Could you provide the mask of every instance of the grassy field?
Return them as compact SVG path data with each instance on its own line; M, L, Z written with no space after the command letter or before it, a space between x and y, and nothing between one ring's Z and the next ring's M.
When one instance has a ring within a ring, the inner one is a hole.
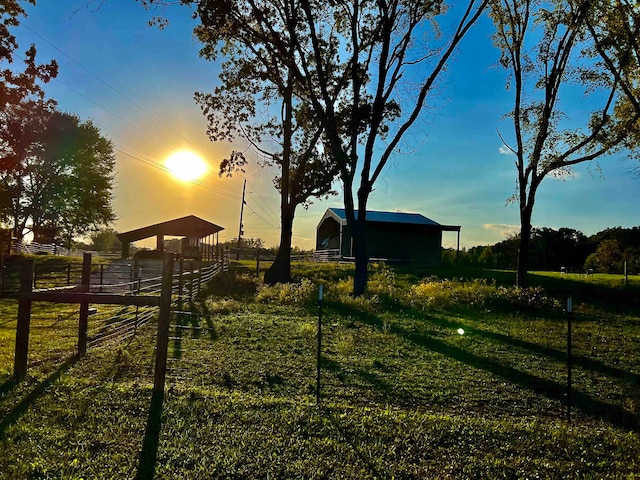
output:
M166 395L152 398L155 323L150 323L127 343L91 351L80 361L64 353L73 348L74 312L38 304L31 344L32 358L36 363L23 383L10 382L15 324L15 302L1 301L0 342L0 478L417 478L632 478L640 476L640 285L636 280L625 288L618 278L574 277L536 273L532 283L546 288L511 289L512 272L394 270L374 265L368 298L354 299L349 296L351 270L346 266L298 265L296 276L308 278L293 286L266 288L246 273L217 278L192 310L199 315L176 318L172 329ZM572 422L566 420L566 315L563 310L568 294L574 298L574 353ZM317 283L324 284L321 403L316 405Z

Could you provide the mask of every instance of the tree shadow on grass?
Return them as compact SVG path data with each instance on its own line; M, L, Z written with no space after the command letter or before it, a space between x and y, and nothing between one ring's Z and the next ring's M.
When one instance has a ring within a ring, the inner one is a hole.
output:
M351 384L347 381L347 376L351 375L361 379L372 387L375 392L380 392L382 396L388 398L392 395L396 401L401 399L402 395L399 395L394 386L384 380L374 373L362 369L358 369L347 372L340 363L323 355L321 361L321 371L329 372L333 373L338 381L341 382L341 386L350 386L356 388L362 388L357 385ZM338 385L326 381L326 377L323 382L321 379L321 396L333 398L336 397L335 393L331 393L327 392L326 387L334 387Z
M0 439L2 439L8 428L20 419L27 411L32 404L45 393L47 389L57 381L71 366L77 362L78 358L75 356L68 359L57 368L54 372L41 382L12 409L0 422ZM3 395L17 386L19 382L14 380L10 380L0 387Z
M7 394L13 390L13 389L20 383L11 377L9 377L5 382L0 385L0 400Z
M556 361L562 362L566 361L567 355L567 351L543 346L539 344L519 339L503 334L486 330L475 328L457 321L455 322L442 318L428 315L419 310L411 309L409 312L415 317L447 329L453 330L462 327L466 333L493 340L552 359ZM621 380L632 385L640 385L640 375L618 368L607 365L599 361L580 355L572 355L574 366L600 373L613 378ZM574 324L576 320L574 317Z
M139 460L138 470L135 478L138 480L150 480L154 478L157 461L157 456L159 443L159 439L162 421L161 420L164 397L164 392L159 393L153 393L151 400L142 448Z
M553 400L566 402L566 386L537 376L480 356L437 339L427 333L410 331L400 326L394 325L390 332L402 337L418 346L446 356L465 364L488 372L509 382ZM638 431L639 427L638 417L618 406L595 399L584 393L573 390L572 395L572 406L586 415L609 423L618 427ZM383 322L379 317L368 312L364 312L344 304L331 305L338 314L351 317L377 328L383 329ZM448 321L428 316L425 321L453 327Z
M370 452L356 437L353 432L350 431L342 425L336 412L326 411L324 417L327 418L333 427L350 446L358 458L366 467L370 474L370 478L384 478L387 472L382 472L376 466L372 460Z

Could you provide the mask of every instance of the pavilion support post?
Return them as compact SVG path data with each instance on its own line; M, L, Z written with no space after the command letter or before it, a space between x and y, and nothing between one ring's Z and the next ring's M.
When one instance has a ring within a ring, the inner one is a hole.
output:
M183 299L184 277L184 258L180 257L178 264L179 264L178 287L178 310L181 311L183 310Z
M197 273L197 282L196 297L200 291L202 287L202 265L203 265L201 261L197 261L196 263Z

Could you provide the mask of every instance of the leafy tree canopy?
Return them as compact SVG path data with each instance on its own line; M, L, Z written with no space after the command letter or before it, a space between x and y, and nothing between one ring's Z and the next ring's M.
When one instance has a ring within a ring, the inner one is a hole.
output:
M21 160L20 167L0 175L0 180L11 196L9 204L3 206L2 216L13 224L14 233L19 239L29 227L36 235L45 231L51 237L71 239L74 235L83 235L115 220L112 204L113 172L115 161L112 143L100 134L100 130L90 121L81 121L77 116L55 111L45 116L44 125L40 117L34 120L39 128L33 130L37 133Z
M35 4L35 0L3 0L0 4L0 172L5 172L19 167L26 150L33 141L33 131L25 128L25 119L31 117L34 111L52 107L53 101L46 101L41 83L46 83L57 75L58 66L54 59L46 64L38 64L36 60L36 47L32 44L23 54L18 51L19 46L10 29L19 25L20 17L25 16L24 3Z

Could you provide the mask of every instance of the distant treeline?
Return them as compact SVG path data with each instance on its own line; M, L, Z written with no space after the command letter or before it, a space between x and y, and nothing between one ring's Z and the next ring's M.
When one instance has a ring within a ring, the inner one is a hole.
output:
M563 267L568 272L576 272L591 271L599 273L623 273L626 260L628 274L640 274L640 226L631 228L616 227L607 229L588 237L581 232L570 228L561 228L557 230L549 228L535 228L532 233L529 270L560 271ZM459 264L487 268L516 269L519 234L492 245L472 247L459 252ZM456 249L444 249L442 259L443 265L454 265L456 260Z

